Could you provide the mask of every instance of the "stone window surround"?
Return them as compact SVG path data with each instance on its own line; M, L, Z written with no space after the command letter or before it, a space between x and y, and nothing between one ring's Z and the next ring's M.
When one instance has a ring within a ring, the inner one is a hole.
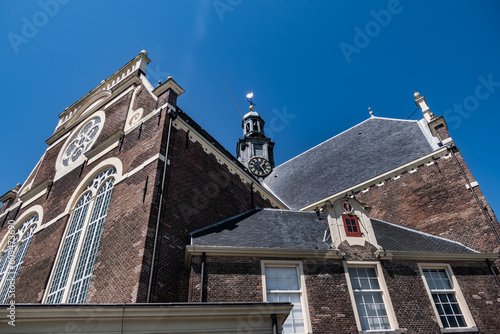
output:
M85 193L92 192L92 197L89 203L89 207L86 213L84 224L73 259L71 262L71 268L69 272L67 281L62 298L62 303L67 303L79 260L80 254L81 254L86 233L88 229L91 216L95 206L96 195L102 187L106 185L107 181L113 178L115 179L114 184L115 186L122 178L122 168L121 163L114 165L109 163L109 161L116 159L108 159L107 163L106 161L100 164L83 180L80 183L68 202L68 207L66 211L70 214L63 236L59 245L55 261L42 299L42 303L46 303L47 301L51 285L54 278L55 271L58 262L60 258L64 242L71 224L70 223L76 206ZM97 189L88 188L90 182L96 178L102 172L113 167L116 171L102 180Z
M347 237L362 237L362 234L359 221L357 216L354 214L342 214L342 219L344 223L345 232ZM347 219L352 220L350 221L354 220L355 224L353 225L348 226L347 223ZM357 229L357 231L353 231L349 232L348 227L350 227L354 229Z
M15 234L17 234L20 227L29 219L36 214L38 216L37 220L32 223L19 237L18 241L14 249L13 255L15 255L19 249L19 245L24 236L31 228L31 227L36 226L34 231L32 237L40 227L43 217L43 208L39 205L35 205L29 209L18 218L12 226L15 231ZM0 254L2 254L8 245L10 232L6 234L0 244ZM0 282L0 292L4 285L8 275L7 276L8 270L12 266L7 266L6 273L2 278ZM19 270L22 270L22 265L21 267Z
M295 267L298 269L298 273L300 281L300 288L302 300L301 299L304 319L304 326L307 333L312 333L312 329L309 311L307 292L305 282L305 278L303 270L303 266L302 261L273 260L261 260L262 285L263 293L263 301L267 303L267 291L265 271L266 267L269 266Z
M442 333L478 332L478 330L472 316L456 278L449 263L418 263L418 267L424 284L438 323ZM438 312L432 296L432 293L429 287L426 279L424 275L423 269L444 269L448 275L453 287L454 292L468 327L450 328L445 328L442 323Z
M395 315L394 310L384 277L380 262L376 261L343 261L343 264L347 282L350 297L355 317L356 323L359 333L400 333L399 326ZM352 288L348 268L350 267L368 267L375 268L380 287L382 291L382 295L384 302L391 327L389 330L371 330L367 331L362 329L354 296L354 292Z

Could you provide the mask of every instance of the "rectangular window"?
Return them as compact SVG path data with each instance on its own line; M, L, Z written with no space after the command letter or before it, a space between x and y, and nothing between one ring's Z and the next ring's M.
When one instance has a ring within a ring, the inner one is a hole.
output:
M362 237L362 235L357 217L357 216L353 215L343 214L342 216L344 224L346 235L346 236L351 237Z
M283 325L283 333L308 333L309 324L306 318L307 314L306 312L307 308L305 301L305 293L302 282L301 275L301 269L299 265L289 264L281 264L267 263L263 265L265 280L264 288L265 290L265 301L270 302L290 302L293 307L287 319Z
M263 145L261 144L255 144L253 145L254 149L254 155L260 157L264 156L263 155Z
M351 296L359 330L366 331L384 331L391 330L397 327L397 323L383 277L379 274L380 270L380 266L378 263L363 262L359 263L345 263L346 273L348 279Z
M434 309L440 320L443 329L464 328L470 328L475 327L471 316L464 299L459 289L456 281L449 265L443 265L439 266L435 265L429 266L424 265L422 266L419 265L428 292L433 303Z

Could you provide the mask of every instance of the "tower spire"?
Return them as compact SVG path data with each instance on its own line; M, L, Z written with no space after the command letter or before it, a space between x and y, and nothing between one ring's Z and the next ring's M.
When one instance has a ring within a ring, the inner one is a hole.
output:
M247 100L250 104L248 113L243 116L242 124L243 132L243 138L239 139L237 146L237 159L258 177L263 177L269 174L274 166L274 159L273 152L274 142L271 141L271 138L266 137L264 131L264 121L257 111L255 111L255 104L253 101L254 94L251 92L246 95Z

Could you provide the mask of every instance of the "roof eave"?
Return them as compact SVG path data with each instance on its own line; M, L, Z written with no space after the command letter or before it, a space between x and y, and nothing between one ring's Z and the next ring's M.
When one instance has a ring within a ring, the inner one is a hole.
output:
M381 260L402 260L435 261L455 261L476 262L480 262L488 260L493 261L497 260L500 255L493 253L450 253L428 252L414 252L394 251L389 250L385 251L378 252L377 257Z

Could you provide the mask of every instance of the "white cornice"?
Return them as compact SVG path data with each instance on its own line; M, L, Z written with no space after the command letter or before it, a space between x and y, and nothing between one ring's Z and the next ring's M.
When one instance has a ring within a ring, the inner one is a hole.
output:
M426 261L430 260L443 261L456 261L479 262L485 261L487 260L494 261L499 258L499 254L491 253L446 253L424 252L408 252L386 251L381 251L383 252L378 252L377 257L381 260L409 260Z
M29 200L33 198L38 196L39 197L45 193L46 193L48 185L52 182L52 178L48 178L41 182L36 186L22 195L20 196L20 200L26 205Z
M59 333L70 331L85 333L171 333L187 334L196 333L235 333L239 331L257 333L272 333L272 315L276 315L279 327L283 323L294 305L287 303L271 303L259 302L257 303L186 303L164 304L67 304L57 305L35 304L18 304L14 305L15 315L15 326L9 327L9 333L47 333L47 330ZM241 321L249 317L257 317L260 321ZM10 307L6 304L7 314ZM9 326L5 322L2 326Z
M429 162L436 158L439 158L447 154L447 148L443 147L429 154L398 167L385 173L384 173L348 188L344 189L343 190L309 205L298 210L302 211L306 211L315 209L317 207L321 207L328 201L332 202L339 198L344 197L346 193L356 192L361 191L366 188L396 176L406 171L416 168L421 165Z
M186 246L185 259L185 264L186 268L190 267L192 256L201 255L204 253L207 255L216 256L230 256L253 257L269 257L292 258L309 258L332 259L343 259L345 253L339 250L311 250L289 249L258 248L242 247L225 247L209 246L189 245Z
M164 83L154 89L153 89L152 93L156 96L158 96L164 92L169 89L171 89L179 96L185 92L170 76Z

